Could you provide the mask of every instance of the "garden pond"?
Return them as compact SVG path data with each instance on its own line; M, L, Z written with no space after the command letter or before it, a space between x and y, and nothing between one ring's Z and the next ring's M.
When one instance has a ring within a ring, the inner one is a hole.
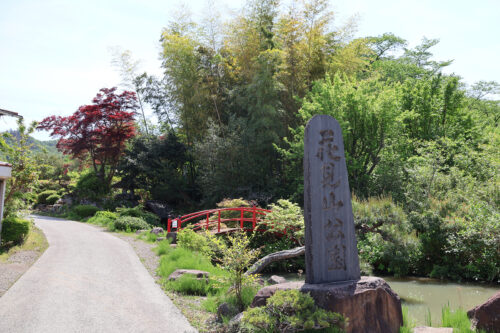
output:
M461 308L467 311L476 306L483 303L490 297L500 290L500 286L492 284L479 284L450 282L427 278L405 278L383 277L391 287L400 297L403 305L407 306L410 317L415 321L417 325L426 325L428 321L429 316L433 326L440 324L441 320L441 313L443 306L449 305L452 310ZM293 281L304 280L305 275L291 274L279 274L288 280ZM264 274L264 278L269 277Z

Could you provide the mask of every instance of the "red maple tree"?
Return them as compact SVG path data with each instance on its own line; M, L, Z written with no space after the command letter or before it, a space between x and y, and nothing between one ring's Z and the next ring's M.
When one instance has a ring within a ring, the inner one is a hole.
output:
M59 138L57 148L65 154L84 160L90 157L95 173L106 185L110 186L117 165L125 147L125 142L135 134L134 116L138 107L135 92L125 91L120 94L115 93L117 87L113 88L102 88L93 100L93 104L80 106L76 112L69 117L51 116L46 118L38 125L38 129L51 131L50 136Z

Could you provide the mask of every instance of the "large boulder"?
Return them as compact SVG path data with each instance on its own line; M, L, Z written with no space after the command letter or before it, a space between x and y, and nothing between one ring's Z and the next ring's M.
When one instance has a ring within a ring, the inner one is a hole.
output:
M156 235L160 235L159 234L164 232L164 229L160 227L153 227L155 228L151 229L150 233L152 233Z
M184 269L178 269L169 275L168 280L173 281L174 281L182 276L186 274L193 275L198 279L205 279L208 284L208 281L209 273L205 271L198 270Z
M479 305L472 309L467 312L468 317L471 319L474 328L484 330L490 332L500 333L500 290L496 294L491 297L483 304Z
M277 290L283 290L298 289L302 292L310 294L315 301L316 305L324 309L342 314L349 319L346 333L397 333L403 322L400 298L389 286L383 279L375 277L361 277L361 280L324 284L307 284L303 282L289 282L265 287L259 290L252 303L252 307L261 306L265 305L267 298L271 297Z
M228 303L224 302L225 303L220 304L217 310L217 319L219 322L223 322L224 318L231 318L235 316L238 312L238 309L234 306Z

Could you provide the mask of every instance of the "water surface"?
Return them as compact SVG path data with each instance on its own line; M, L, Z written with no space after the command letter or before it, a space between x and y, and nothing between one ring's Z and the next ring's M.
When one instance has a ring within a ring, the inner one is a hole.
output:
M393 290L400 296L403 305L407 305L409 314L419 325L427 324L426 319L429 315L433 325L440 323L442 307L449 304L452 310L461 308L467 311L478 305L483 303L490 297L500 290L500 286L450 282L445 282L433 279L421 278L406 278L400 279L388 277L384 277Z
M442 307L449 304L452 310L461 308L467 311L478 305L483 303L490 297L500 290L500 285L487 285L467 283L446 282L434 279L424 278L404 278L382 277L400 297L403 305L407 306L410 317L415 321L417 325L424 325L428 324L427 317L431 319L433 325L440 324ZM305 279L305 274L301 275L290 273L285 274L278 274L290 281L300 281ZM266 279L269 275L264 276Z

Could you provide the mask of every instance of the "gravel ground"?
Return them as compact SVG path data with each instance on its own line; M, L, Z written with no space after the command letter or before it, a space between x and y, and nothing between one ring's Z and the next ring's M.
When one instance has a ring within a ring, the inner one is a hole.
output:
M12 254L6 262L0 262L0 297L25 273L40 256L44 251L19 251Z

